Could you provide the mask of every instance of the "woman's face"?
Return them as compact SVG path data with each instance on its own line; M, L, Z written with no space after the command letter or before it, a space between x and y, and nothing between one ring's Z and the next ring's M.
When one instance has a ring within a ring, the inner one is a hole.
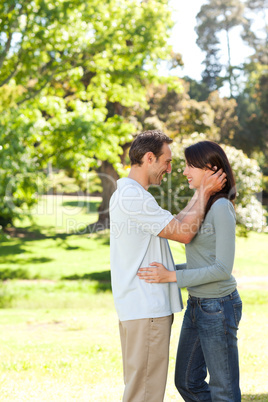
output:
M186 161L186 166L184 171L183 174L184 175L186 176L189 184L189 188L194 189L199 189L201 182L205 173L207 169L201 169L196 167L190 166L189 166Z

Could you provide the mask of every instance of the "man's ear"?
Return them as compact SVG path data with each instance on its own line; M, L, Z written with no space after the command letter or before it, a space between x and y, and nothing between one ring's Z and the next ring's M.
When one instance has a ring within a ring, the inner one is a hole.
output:
M155 160L155 156L153 152L148 152L144 155L144 159L148 162L146 163L150 164Z

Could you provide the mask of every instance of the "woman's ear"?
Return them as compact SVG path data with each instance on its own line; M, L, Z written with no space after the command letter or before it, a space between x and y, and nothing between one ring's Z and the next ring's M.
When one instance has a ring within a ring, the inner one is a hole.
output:
M206 166L204 168L204 170L216 170L214 169L213 169L212 165L210 163L206 164Z
M216 173L220 168L219 167L215 165L216 166L212 166L212 164L207 164L207 169L214 171Z

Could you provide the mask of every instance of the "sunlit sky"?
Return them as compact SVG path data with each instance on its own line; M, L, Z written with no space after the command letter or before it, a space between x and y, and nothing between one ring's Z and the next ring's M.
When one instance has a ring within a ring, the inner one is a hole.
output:
M173 47L174 51L182 54L184 64L184 68L177 69L176 72L179 76L188 76L199 81L201 78L201 73L203 69L202 62L206 55L200 50L196 43L197 36L195 31L196 21L196 16L202 5L207 2L204 0L170 0L170 4L174 10L173 15L173 20L175 21L175 25L173 29L171 38L169 42ZM241 39L239 34L240 32L239 28L234 28L231 32L231 60L233 65L237 65L243 63L246 57L252 53L252 50L245 46ZM222 48L221 53L221 60L225 62L227 61L227 53L226 40L223 33L221 37Z

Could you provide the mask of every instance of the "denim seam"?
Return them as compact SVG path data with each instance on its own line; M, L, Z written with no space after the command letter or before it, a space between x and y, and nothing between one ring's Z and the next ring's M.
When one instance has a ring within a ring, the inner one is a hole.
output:
M185 384L187 391L191 394L194 399L195 400L199 402L200 401L201 401L196 395L192 393L192 392L189 388L189 383L188 385L189 378L190 368L193 358L194 353L197 348L199 340L200 339L197 339L194 345L191 355L186 372L186 384Z
M228 377L229 387L228 386L229 392L229 397L234 400L234 395L232 386L232 382L230 376L230 370L229 357L227 354L228 373ZM228 341L226 338L227 347L228 349Z
M238 329L241 318L239 319L238 320L237 312L237 308L241 308L240 307L242 308L242 303L235 303L237 304L233 304L233 308L235 320L237 328L238 331Z
M234 398L232 386L232 382L230 377L230 373L229 366L230 368L229 361L229 357L227 353L227 359L228 371L227 369L228 375L228 379L229 385L228 390L229 388L228 396L232 399L230 400L234 400ZM227 325L225 314L223 316L223 322L225 333L226 350L227 349L229 349L227 334L228 334L228 323ZM222 304L224 304L224 303L223 301ZM223 309L224 307L224 305L223 305ZM232 304L233 306L233 303Z

